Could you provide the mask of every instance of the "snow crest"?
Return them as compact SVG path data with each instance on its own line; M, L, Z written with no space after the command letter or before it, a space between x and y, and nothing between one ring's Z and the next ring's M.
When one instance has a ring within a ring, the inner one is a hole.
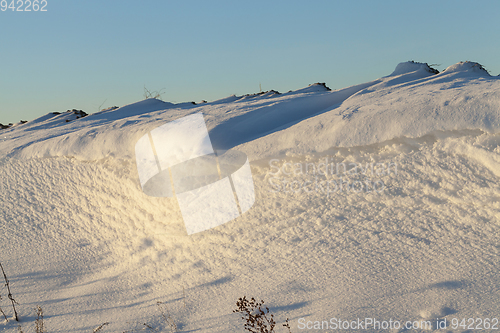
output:
M460 62L456 64L450 66L446 68L443 72L450 73L454 73L458 72L474 74L480 76L482 76L489 77L490 75L486 69L480 64L476 62L466 61L464 62Z
M500 132L500 82L498 77L489 76L480 64L469 62L462 62L449 67L439 74L425 63L407 62L399 64L391 75L370 82L332 91L322 82L294 91L281 94L275 91L245 96L233 96L220 100L196 105L192 103L173 104L154 99L149 99L121 107L92 114L80 119L66 119L67 115L49 116L2 130L0 138L0 155L23 157L71 156L85 160L97 160L110 157L132 160L134 156L133 148L137 139L152 129L165 123L196 112L203 112L214 146L218 149L228 149L238 147L245 150L251 159L259 159L287 152L299 153L320 152L336 147L348 147L373 144L402 137L419 137L438 131L476 129L492 133Z
M437 74L440 72L433 68L432 68L426 63L422 63L411 61L407 61L409 62L403 62L398 64L395 69L391 75L392 76L400 75L413 72L420 72L424 73Z

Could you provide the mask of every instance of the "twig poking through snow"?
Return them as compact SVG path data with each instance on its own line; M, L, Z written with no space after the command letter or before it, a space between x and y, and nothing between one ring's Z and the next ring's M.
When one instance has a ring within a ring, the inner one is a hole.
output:
M109 324L109 322L106 322L97 327L93 330L93 333L99 332L103 327Z
M15 306L15 304L18 304L14 299L11 292L9 284L9 281L7 277L2 264L0 262L0 267L1 269L6 283L5 284L7 288L8 292L8 298L11 300L14 313L16 322L17 321L19 321L17 312ZM2 314L3 313L5 317L5 315L2 310Z
M35 321L35 325L36 333L42 333L46 332L44 330L43 312L42 308L39 306L38 305L36 309L37 313L37 318Z
M6 315L2 309L1 308L0 306L0 311L4 317L7 322L8 322L8 319ZM0 301L1 299L1 294L0 296Z

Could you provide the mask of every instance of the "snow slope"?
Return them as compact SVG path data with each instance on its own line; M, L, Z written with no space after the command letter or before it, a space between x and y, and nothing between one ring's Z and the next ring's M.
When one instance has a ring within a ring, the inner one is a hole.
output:
M199 105L167 103L151 99L66 122L61 116L47 116L0 131L0 231L4 238L0 246L0 259L10 279L12 291L18 303L24 332L32 330L35 305L42 305L48 332L90 332L104 322L110 322L101 332L119 332L145 329L144 323L168 331L156 302L161 301L181 332L244 332L242 319L233 312L236 300L244 295L264 299L280 324L290 317L292 332L302 332L298 320L317 320L370 318L412 321L447 319L449 331L466 331L450 327L452 318L491 318L499 316L500 177L500 81L472 62L459 63L436 75L426 64L400 63L392 74L374 81L331 92L322 84L283 94L270 93L229 98ZM197 112L203 112L215 148L243 150L250 158L257 200L251 210L235 220L205 232L187 236L175 198L150 198L140 190L133 146L142 135L164 123ZM11 317L5 289L0 289L0 307ZM16 331L17 325L11 320L0 324L0 331Z
M402 137L420 137L433 132L467 129L480 129L489 133L498 133L500 122L500 78L490 76L486 71L477 69L475 62L452 65L440 74L433 74L425 70L400 63L393 74L366 88L352 95L340 105L335 105L316 117L301 122L288 131L280 131L244 146L253 156L266 157L286 152L305 153L312 151L325 151L332 147L345 147L367 145ZM406 73L402 70L411 70Z

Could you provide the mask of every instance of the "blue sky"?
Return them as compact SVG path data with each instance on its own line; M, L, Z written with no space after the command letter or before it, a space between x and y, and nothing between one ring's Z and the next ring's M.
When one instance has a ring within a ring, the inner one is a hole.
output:
M480 62L493 76L500 73L499 19L500 1L263 1L158 1L120 0L92 1L47 0L47 12L0 12L0 124L33 119L49 112L76 108L91 113L98 111L99 107L119 106L143 99L144 85L150 90L162 90L164 100L174 102L213 100L228 96L259 92L259 82L264 90L274 89L280 91L295 90L315 82L326 82L333 90L390 74L399 62L410 60L442 65L435 68L441 70L459 61L468 60Z

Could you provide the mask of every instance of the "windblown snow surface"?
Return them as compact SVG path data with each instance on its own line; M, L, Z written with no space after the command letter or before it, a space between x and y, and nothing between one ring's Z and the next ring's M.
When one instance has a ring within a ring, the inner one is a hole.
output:
M365 332L392 331L467 331L467 327L452 328L452 318L500 318L500 77L492 77L475 62L458 63L437 74L424 63L400 63L391 75L363 84L333 91L320 84L284 94L273 93L228 98L203 104L175 104L149 99L75 120L66 114L52 114L0 131L0 260L6 271L25 333L33 331L36 305L42 307L47 332L89 332L105 322L102 332L121 332L148 329L144 324L169 333L171 328L159 309L175 322L180 332L244 332L243 321L233 310L239 297L246 296L264 300L278 323L275 332L286 332L281 325L289 317L292 332L331 332L335 329L306 329L302 323L337 319L348 320L371 318L381 321L431 321L431 330L366 327ZM240 150L249 155L257 199L253 207L239 218L212 229L188 236L175 198L154 198L142 193L133 149L138 139L151 130L170 121L202 111L215 148ZM17 331L6 290L2 288L0 306L10 319L0 324L0 331ZM447 319L447 329L438 329L435 321Z

